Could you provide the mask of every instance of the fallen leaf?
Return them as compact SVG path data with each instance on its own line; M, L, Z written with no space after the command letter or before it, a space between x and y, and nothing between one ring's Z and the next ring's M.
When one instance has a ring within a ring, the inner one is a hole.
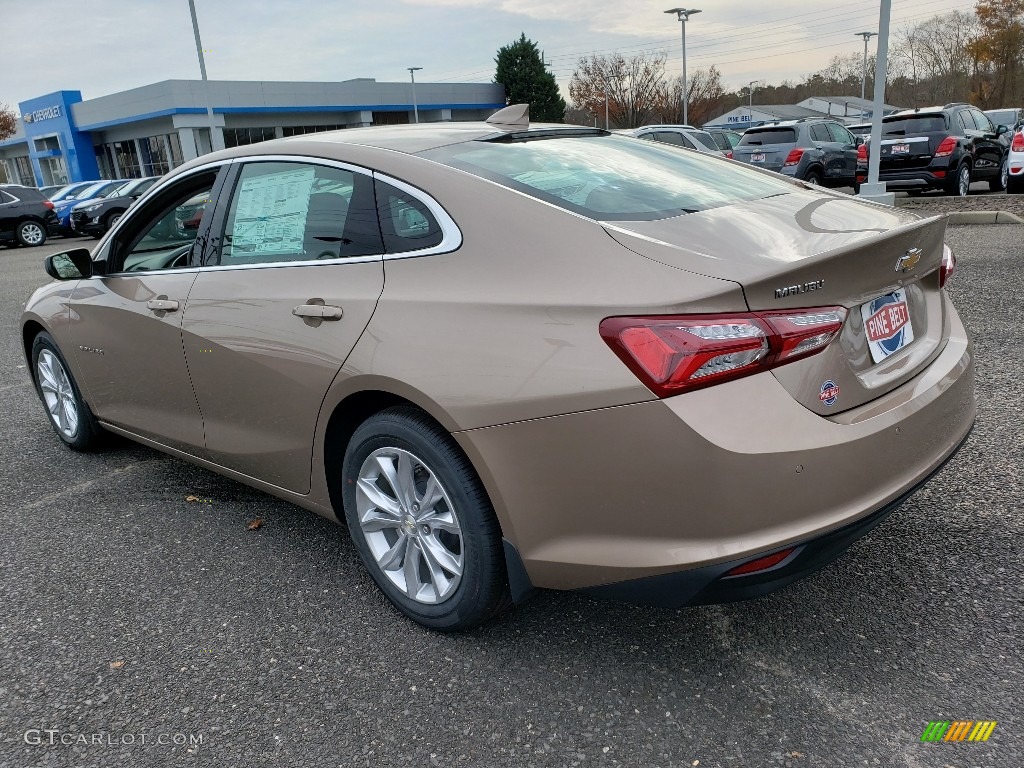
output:
M794 751L789 753L789 756L797 758L802 757L804 756L802 752Z
M247 529L251 531L261 528L263 524L263 519L257 518L248 523Z
M200 500L201 499L193 495L188 495L185 500L188 502L199 502Z
M122 660L114 661L109 663L110 669L119 669L124 666L126 662Z

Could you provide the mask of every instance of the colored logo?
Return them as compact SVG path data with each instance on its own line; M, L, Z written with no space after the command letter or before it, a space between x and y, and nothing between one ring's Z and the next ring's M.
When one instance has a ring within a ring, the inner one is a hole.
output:
M987 741L997 725L997 721L931 721L925 728L920 738L921 742L932 742L945 741L950 742L975 741L980 742Z
M919 248L911 248L903 255L898 260L896 266L895 271L900 272L908 272L915 267L920 260L923 251Z
M906 302L897 298L896 294L890 294L874 299L870 304L869 310L871 313L865 323L868 339L879 344L887 355L899 350L904 345L904 329L909 322L909 312Z
M827 406L832 406L836 403L840 390L839 386L832 380L826 380L821 386L819 396L820 401Z

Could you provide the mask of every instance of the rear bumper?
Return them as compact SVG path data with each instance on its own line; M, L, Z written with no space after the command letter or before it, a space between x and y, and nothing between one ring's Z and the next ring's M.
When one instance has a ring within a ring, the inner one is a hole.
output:
M914 378L884 396L826 419L799 405L771 373L755 375L677 397L454 433L480 473L499 517L505 537L515 549L532 586L557 589L601 589L606 595L615 591L613 585L665 576L698 584L673 601L736 599L722 596L740 588L731 584L700 597L709 584L738 563L797 544L805 548L761 592L783 585L775 579L794 578L823 565L871 527L870 517L895 506L940 467L963 441L975 420L973 351L964 328L949 303L950 335L941 353Z
M966 441L966 436L937 467L915 486L880 509L853 523L815 538L767 551L742 559L684 571L584 589L586 593L598 597L672 608L693 605L726 603L755 598L782 588L819 570L838 558L855 542L871 531L922 487L952 459ZM729 571L753 559L795 547L795 551L776 567L747 575L726 576Z

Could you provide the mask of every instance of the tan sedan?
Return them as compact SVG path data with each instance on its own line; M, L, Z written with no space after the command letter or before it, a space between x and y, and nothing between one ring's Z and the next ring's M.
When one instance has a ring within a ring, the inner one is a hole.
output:
M486 124L437 124L355 129L267 142L204 156L172 172L140 199L95 248L50 256L46 269L55 280L31 296L22 320L24 347L36 385L58 436L73 449L89 450L112 431L344 522L375 584L401 611L426 626L448 631L477 625L540 588L583 590L599 595L673 606L748 598L782 586L832 560L938 470L964 440L975 418L972 345L943 287L955 264L943 241L945 221L865 203L724 160L586 128L525 125L505 110Z

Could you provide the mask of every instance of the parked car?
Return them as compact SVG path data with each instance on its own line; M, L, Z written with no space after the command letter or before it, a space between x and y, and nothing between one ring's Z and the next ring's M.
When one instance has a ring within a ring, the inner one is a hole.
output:
M55 203L55 209L59 222L59 232L67 237L74 234L70 220L72 210L75 206L85 202L101 199L109 195L115 190L129 180L124 178L119 180L106 180L94 182L79 192L74 196Z
M845 126L847 130L856 136L864 138L870 135L872 128L872 123L859 123L857 124L851 124Z
M943 189L947 194L966 196L973 181L987 180L990 188L996 191L1004 189L1007 181L1006 159L1012 135L1003 125L995 126L983 112L968 104L957 103L937 107L898 111L883 118L880 154L880 181L885 182L888 190L904 190L913 195L932 189ZM858 159L858 181L866 180L869 155L872 150L868 141L861 147Z
M1019 130L1014 134L1008 154L1006 165L1007 171L1007 180L1006 189L1008 193L1015 194L1024 193L1024 130Z
M1004 125L1013 132L1024 127L1024 108L1017 108L1010 108L987 110L984 113L991 121L995 126Z
M0 243L28 246L38 246L44 244L48 234L56 230L57 223L53 204L35 188L10 184L0 184Z
M732 153L735 160L785 174L814 185L822 185L830 187L859 186L856 176L857 166L857 149L861 140L836 121L812 118L789 121L782 121L748 129Z
M51 194L56 192L68 186L63 184L59 184L55 185L44 186L37 189L46 199L51 199Z
M74 234L87 234L99 237L118 221L131 204L147 191L160 177L154 176L129 181L116 188L106 197L91 200L77 204L72 207L69 222Z
M62 187L46 196L55 204L72 198L76 195L94 184L96 181L88 181L84 182L76 182Z
M713 128L706 129L706 131L714 140L718 148L729 158L733 158L733 150L738 144L742 136L740 132L725 129Z
M834 559L937 472L966 438L975 416L972 344L945 289L956 262L943 242L946 220L855 200L703 154L581 127L527 124L522 104L499 111L486 123L427 123L321 133L315 142L275 140L204 155L164 176L90 251L77 248L48 257L44 268L55 281L34 292L22 317L21 334L29 370L56 436L72 449L91 450L113 431L347 523L355 548L375 583L397 609L428 627L449 631L478 625L540 586L670 606L748 599L785 585ZM209 198L197 227L165 239L179 207ZM515 237L495 237L495 222L516 222Z
M705 131L687 126L653 125L634 129L626 129L616 132L625 135L633 136L637 138L680 146L708 154L719 156L724 154L710 134Z

